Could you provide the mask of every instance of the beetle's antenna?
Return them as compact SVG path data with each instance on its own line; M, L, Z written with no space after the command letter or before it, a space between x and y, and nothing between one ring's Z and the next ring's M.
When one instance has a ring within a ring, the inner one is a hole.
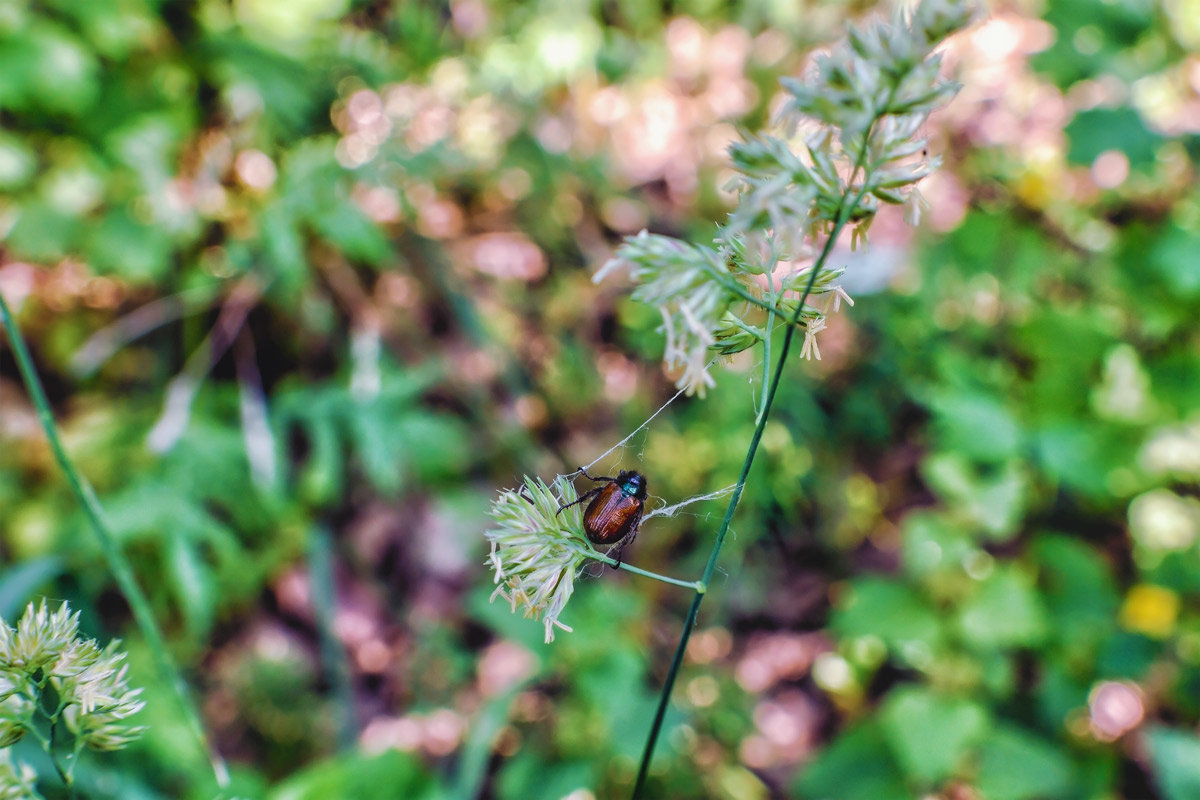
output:
M573 475L586 470L594 466L616 450L626 445L628 441L646 427L661 413L676 400L685 393L686 387L681 389L667 401L640 425L633 431L624 438L603 453L594 460L571 475ZM710 366L718 360L715 358L707 365Z

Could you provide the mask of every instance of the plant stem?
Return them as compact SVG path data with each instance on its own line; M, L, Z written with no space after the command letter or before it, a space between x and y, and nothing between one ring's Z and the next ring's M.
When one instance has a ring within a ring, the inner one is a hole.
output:
M307 556L309 573L312 584L312 600L323 666L332 686L337 708L337 742L340 753L352 750L356 740L353 688L347 652L335 632L335 620L337 607L333 560L334 559L332 537L328 528L322 524L317 524L310 530Z
M229 773L224 760L208 740L196 706L184 681L167 648L148 601L137 582L130 564L119 547L115 537L104 518L103 511L92 487L76 469L64 449L53 414L24 339L4 298L0 294L0 315L23 379L55 457L93 530L109 568L127 602L153 656L160 675L176 695L189 730L209 759L218 787L225 789L229 784Z
M765 389L769 384L771 352L772 315L768 315L765 335L762 340L763 344L763 362L762 385ZM760 400L758 412L756 416L756 424L766 417L768 409L767 397L765 391ZM772 274L768 271L766 275L768 283L768 289L772 298L772 310L777 304ZM814 279L816 272L815 268L809 282ZM798 310L802 309L804 304L800 302Z
M73 800L76 796L73 778L71 774L73 767L64 771L54 747L58 722L57 714L51 721L49 739L43 741L43 746L64 786L67 791L69 800Z
M865 158L871 127L868 127L864 142L841 199L834 224L817 259L811 268L810 277L786 329L784 340L771 377L770 387L761 407L741 471L711 551L698 589L693 599L660 697L652 727L645 747L633 793L633 800L641 796L648 774L650 764L676 679L708 585L715 571L719 555L757 452L789 353L799 319L814 285L852 211L865 195L865 187L858 190L852 202L848 202L852 193L854 179L860 169Z
M615 569L621 569L639 575L677 586L691 589L699 593L704 592L704 587L700 581L688 581L674 578L639 568L624 562L619 563L610 557L600 554L586 556L589 558L606 564Z
M799 320L799 315L795 314L790 317L778 308L776 302L768 303L751 295L742 284L723 273L710 266L706 270L707 274L723 288L740 299L766 312L768 316L768 321L773 317L793 325ZM814 276L810 276L808 287L810 291L813 284ZM800 309L803 309L803 300L800 305ZM803 297L807 298L808 292Z
M67 791L68 800L73 800L76 796L74 784L66 772L61 765L57 756L53 751L49 751L48 755L59 777Z

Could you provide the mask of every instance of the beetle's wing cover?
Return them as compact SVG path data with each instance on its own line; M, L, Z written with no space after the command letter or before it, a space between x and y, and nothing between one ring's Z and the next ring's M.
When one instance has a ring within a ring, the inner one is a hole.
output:
M589 539L598 544L613 544L625 538L641 515L642 502L621 492L614 484L610 484L588 507L584 516L584 527Z

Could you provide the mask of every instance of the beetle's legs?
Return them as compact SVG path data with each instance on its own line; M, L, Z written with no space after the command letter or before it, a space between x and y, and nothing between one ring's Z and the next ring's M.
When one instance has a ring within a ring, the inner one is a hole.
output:
M579 496L578 500L559 506L558 513L572 506L583 502L599 493L603 487L590 490ZM602 476L594 477L588 474L583 466L578 468L577 473L581 473L590 480L597 482L614 482L615 478Z
M621 566L623 553L624 548L631 544L636 537L640 524L642 514L639 512L637 516L634 520L629 533L613 548L609 552L615 551L615 565L610 565L613 570L619 570Z
M593 489L581 495L574 501L561 505L556 513L556 516L564 510L572 506L580 504L602 491L602 488Z
M585 468L581 466L578 468L577 472L582 474L590 480L598 482L602 481L607 482L614 482L616 479L612 477L602 476L594 477L587 473Z
M612 570L619 570L622 564L623 552L624 548L631 542L633 537L629 536L618 544L615 548L615 565L610 565Z

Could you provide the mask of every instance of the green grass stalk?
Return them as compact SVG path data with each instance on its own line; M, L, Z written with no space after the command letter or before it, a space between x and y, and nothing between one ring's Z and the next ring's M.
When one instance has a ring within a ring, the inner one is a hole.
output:
M632 796L634 800L642 796L653 756L673 689L679 673L690 636L695 627L700 605L704 598L716 567L721 550L753 464L788 357L799 319L814 285L847 221L866 193L861 187L851 201L854 179L863 166L870 134L869 127L863 145L840 203L836 220L811 270L809 279L787 327L782 345L771 376L770 386L757 417L756 425L741 470L691 605L661 693L652 726L645 746Z
M137 582L130 564L118 545L115 537L104 517L103 510L90 484L75 468L63 446L53 414L26 344L7 303L0 294L0 315L19 369L53 453L95 534L108 567L130 607L135 621L147 643L161 677L169 685L179 704L188 728L209 761L218 787L223 790L229 786L229 772L224 760L209 741L197 707L188 687L167 648L146 596Z
M308 569L312 586L312 600L323 666L332 687L337 709L337 739L339 752L349 752L354 748L357 738L351 670L346 650L335 631L336 595L333 540L330 531L322 524L317 524L310 531L307 555Z
M673 585L694 590L695 592L702 593L705 589L700 581L688 581L674 578L640 568L624 562L619 563L609 556L599 555L588 557L608 565L614 569L618 569Z

